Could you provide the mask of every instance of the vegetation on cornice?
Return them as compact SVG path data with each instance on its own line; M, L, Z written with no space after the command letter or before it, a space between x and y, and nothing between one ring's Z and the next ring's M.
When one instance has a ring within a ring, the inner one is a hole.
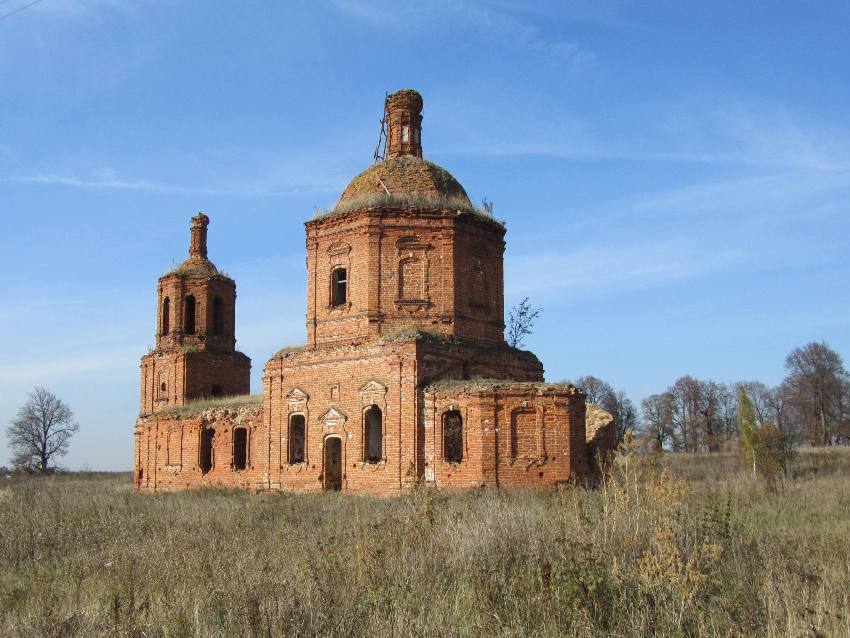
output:
M289 355L299 353L305 350L306 346L305 344L286 346L276 352L271 358L280 358L285 357Z
M196 415L210 409L222 408L239 409L260 406L263 400L263 394L257 394L255 395L242 395L212 398L207 398L194 401L182 406L172 406L160 412L163 415L181 416Z
M181 353L186 354L198 353L204 350L200 345L192 344L184 344L179 347Z
M382 209L406 209L426 211L437 211L450 210L473 215L503 227L505 226L504 222L495 218L483 208L472 205L467 198L459 196L451 196L412 194L367 193L338 202L326 210L317 209L313 220L323 219L359 210Z
M202 265L196 265L183 263L171 269L163 274L162 277L177 275L185 277L204 278L218 278L233 281L227 272L220 270L210 262L208 264Z
M504 388L517 389L536 392L557 391L577 392L577 388L570 383L551 383L540 381L518 381L506 379L474 377L470 379L447 378L434 381L427 385L428 389L439 391L454 390L468 390L472 391L487 390L496 390Z
M517 355L521 355L536 357L533 352L520 348L512 347L506 343L502 343L481 341L464 338L451 334L431 332L418 328L403 328L381 336L381 341L388 342L416 341L426 343L435 343L453 345L462 345L473 346L479 349L511 351Z
M392 332L382 336L381 340L385 342L418 341L437 343L458 343L459 339L453 335L426 331L418 328L404 328Z

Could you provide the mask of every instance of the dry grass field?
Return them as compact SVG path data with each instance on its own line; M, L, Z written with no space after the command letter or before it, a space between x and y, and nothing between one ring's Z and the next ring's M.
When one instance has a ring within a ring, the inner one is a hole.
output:
M220 491L151 495L133 493L128 475L78 475L0 480L0 635L5 636L471 636L850 636L850 450L802 450L794 462L794 477L773 484L751 479L733 455L625 458L606 485L596 490L568 489L552 493L497 493L490 490L447 495L423 490L402 498L380 499L339 495L248 494Z

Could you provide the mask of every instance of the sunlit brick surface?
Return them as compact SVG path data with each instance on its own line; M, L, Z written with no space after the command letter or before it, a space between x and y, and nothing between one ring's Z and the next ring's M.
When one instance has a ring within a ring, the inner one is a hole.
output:
M262 397L197 405L192 400L249 393L250 359L235 350L235 283L206 259L206 216L193 217L190 259L158 281L156 348L142 358L141 413L136 426L135 486L149 491L221 486L260 490L321 491L326 489L393 496L422 483L444 489L481 487L550 488L561 483L593 479L588 456L614 447L612 429L601 414L586 441L584 394L567 384L545 384L542 364L532 353L509 347L504 341L504 226L484 214L421 204L354 207L306 222L307 280L306 345L281 351L264 365ZM418 195L467 195L446 171L421 170L420 124L421 98L410 90L389 97L389 159L356 177L346 192L353 196L388 190L383 174L395 189L414 189ZM454 419L453 443L446 445L446 414Z

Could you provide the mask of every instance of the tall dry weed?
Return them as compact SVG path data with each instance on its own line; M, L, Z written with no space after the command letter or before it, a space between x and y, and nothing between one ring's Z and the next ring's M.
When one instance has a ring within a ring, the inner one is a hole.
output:
M366 635L527 636L850 636L847 611L850 600L850 451L801 453L788 479L772 488L754 479L731 457L717 457L723 472L711 471L710 459L678 456L642 458L627 448L620 452L606 480L596 489L565 488L551 493L479 491L450 494L421 489L393 500L333 495L248 494L219 490L150 496L133 493L129 477L66 476L9 481L0 496L0 636L362 636Z

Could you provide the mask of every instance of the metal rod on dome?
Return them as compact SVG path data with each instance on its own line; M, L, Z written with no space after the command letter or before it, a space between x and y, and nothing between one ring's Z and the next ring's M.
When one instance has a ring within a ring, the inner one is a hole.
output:
M377 144L373 156L374 164L384 160L386 155L386 124L388 112L387 111L387 102L388 92L385 92L384 113L381 122L381 127ZM383 142L383 151L381 146Z

